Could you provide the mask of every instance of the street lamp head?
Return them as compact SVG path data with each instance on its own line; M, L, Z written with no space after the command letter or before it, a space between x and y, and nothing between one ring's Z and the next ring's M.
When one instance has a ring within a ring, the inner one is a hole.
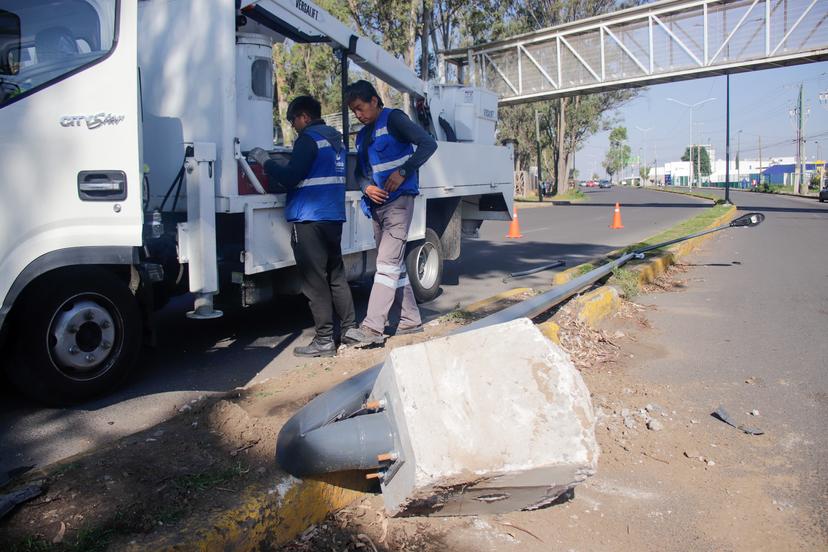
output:
M666 101L671 101L678 104L691 109L694 109L706 103L717 100L713 97L702 100L693 104L688 104L679 100L672 98L668 97Z

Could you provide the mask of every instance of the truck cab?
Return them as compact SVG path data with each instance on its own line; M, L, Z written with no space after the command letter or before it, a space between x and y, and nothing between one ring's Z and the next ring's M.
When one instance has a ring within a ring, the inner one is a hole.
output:
M130 285L138 280L133 267L137 265L142 239L141 125L138 90L137 33L134 25L137 3L117 0L5 0L0 7L0 128L0 252L0 336L6 349L2 362L12 382L31 395L65 403L95 394L119 381L140 349L142 329L141 313Z
M419 300L432 299L439 291L443 260L459 258L461 235L473 235L484 220L510 220L513 193L512 150L495 144L497 97L487 90L456 84L423 82L399 60L351 30L310 1L265 0L4 0L0 12L0 233L0 356L7 377L24 393L46 403L74 403L99 395L125 379L145 343L153 338L153 313L174 295L191 293L193 308L186 316L199 320L221 316L222 304L248 306L300 291L284 212L286 196L268 188L259 167L245 156L252 147L263 147L276 159L289 159L290 149L273 145L273 43L288 39L329 46L346 71L350 60L416 99L408 109L438 140L438 151L420 170L420 190L408 239L407 268ZM371 220L361 214L359 185L349 178L342 246L348 279L355 280L374 274L375 249Z

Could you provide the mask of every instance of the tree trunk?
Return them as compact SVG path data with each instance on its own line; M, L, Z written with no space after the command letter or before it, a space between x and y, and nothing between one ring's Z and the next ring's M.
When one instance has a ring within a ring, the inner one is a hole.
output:
M566 194L569 190L569 186L567 170L566 137L567 126L566 121L566 108L568 101L567 97L559 99L559 105L556 136L556 147L558 151L556 166L556 171L557 193L560 195Z
M275 82L276 112L276 117L278 121L282 144L286 146L293 142L292 130L286 118L288 102L286 97L287 93L287 86L284 68L285 66L283 46L278 45L272 49L272 57L274 66Z
M416 42L418 34L417 32L419 19L419 14L422 10L424 0L411 0L407 32L406 34L408 47L404 54L404 62L413 70L416 65ZM413 111L411 95L407 92L403 92L404 109L403 109L410 118L414 119L415 115Z
M431 34L433 9L431 0L424 0L422 8L422 26L420 32L421 55L420 64L420 78L426 81L429 81L429 41Z

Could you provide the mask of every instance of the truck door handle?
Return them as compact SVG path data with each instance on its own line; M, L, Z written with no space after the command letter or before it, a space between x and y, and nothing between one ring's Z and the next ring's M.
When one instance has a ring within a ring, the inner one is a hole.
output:
M78 191L80 199L86 201L115 201L124 200L127 195L127 181L126 174L122 171L82 171L78 173Z

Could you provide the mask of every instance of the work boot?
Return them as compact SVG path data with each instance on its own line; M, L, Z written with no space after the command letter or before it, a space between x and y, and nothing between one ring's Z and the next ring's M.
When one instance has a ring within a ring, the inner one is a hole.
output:
M385 335L366 326L362 325L357 328L351 328L346 331L342 338L345 343L353 345L357 347L364 347L376 344L383 344L385 340Z
M321 338L317 337L312 340L310 344L306 346L294 347L293 352L294 356L301 357L333 357L336 353L336 346L332 338Z
M398 327L393 335L400 336L418 333L422 333L424 330L422 324L414 326L406 327Z

